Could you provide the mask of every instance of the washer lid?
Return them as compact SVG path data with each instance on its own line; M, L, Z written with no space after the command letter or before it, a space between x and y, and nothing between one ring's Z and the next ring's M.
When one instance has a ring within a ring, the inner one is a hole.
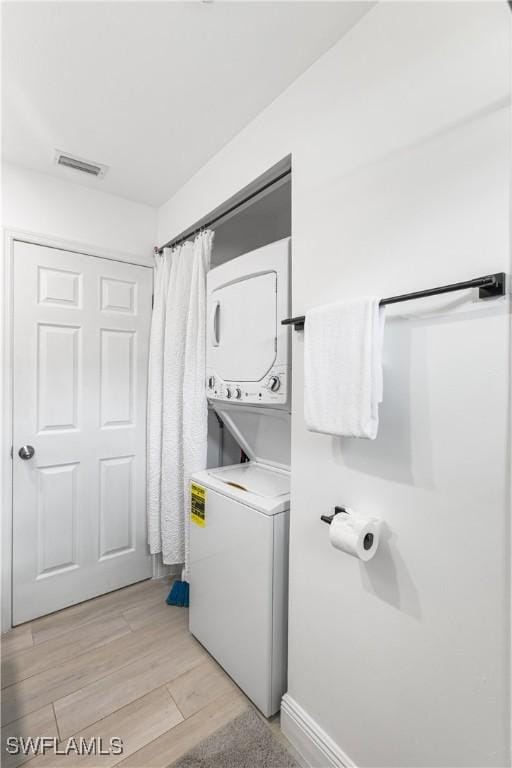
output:
M267 498L276 498L290 493L290 477L288 473L277 471L252 462L229 467L208 470L210 475L231 487Z
M213 405L222 420L250 459L263 464L289 470L291 461L291 413L278 409L214 402Z

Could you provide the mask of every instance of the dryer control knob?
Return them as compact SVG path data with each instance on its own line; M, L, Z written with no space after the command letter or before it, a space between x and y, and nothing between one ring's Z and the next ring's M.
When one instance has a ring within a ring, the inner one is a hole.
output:
M272 376L269 378L268 385L268 389L273 392L277 392L280 388L281 384L280 380L278 376Z
M227 387L226 390L226 397L229 399L231 399L232 395L232 393L229 387Z
M235 398L239 400L242 396L242 391L240 387L236 387L235 392Z
M214 376L210 376L208 379L208 387L209 389L213 389L215 384L215 380Z

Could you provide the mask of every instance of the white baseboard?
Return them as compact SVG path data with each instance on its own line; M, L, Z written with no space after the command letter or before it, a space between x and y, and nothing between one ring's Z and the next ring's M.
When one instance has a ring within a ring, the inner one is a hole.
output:
M281 729L293 746L300 754L311 768L356 768L355 764L343 751L289 694L284 694L281 704Z

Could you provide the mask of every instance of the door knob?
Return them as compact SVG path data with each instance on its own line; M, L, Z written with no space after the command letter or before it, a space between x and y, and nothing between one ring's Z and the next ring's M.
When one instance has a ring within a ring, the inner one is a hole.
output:
M32 458L35 454L35 450L33 446L29 445L24 445L19 449L18 454L20 458L24 460L28 460Z

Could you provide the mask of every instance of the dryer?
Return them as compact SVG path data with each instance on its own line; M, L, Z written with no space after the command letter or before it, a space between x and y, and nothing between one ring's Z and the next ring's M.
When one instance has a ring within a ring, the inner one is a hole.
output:
M290 328L281 325L281 320L288 316L290 303L290 238L286 238L240 256L211 270L207 277L207 351L206 360L207 394L212 403L231 401L247 404L289 408L290 392Z

